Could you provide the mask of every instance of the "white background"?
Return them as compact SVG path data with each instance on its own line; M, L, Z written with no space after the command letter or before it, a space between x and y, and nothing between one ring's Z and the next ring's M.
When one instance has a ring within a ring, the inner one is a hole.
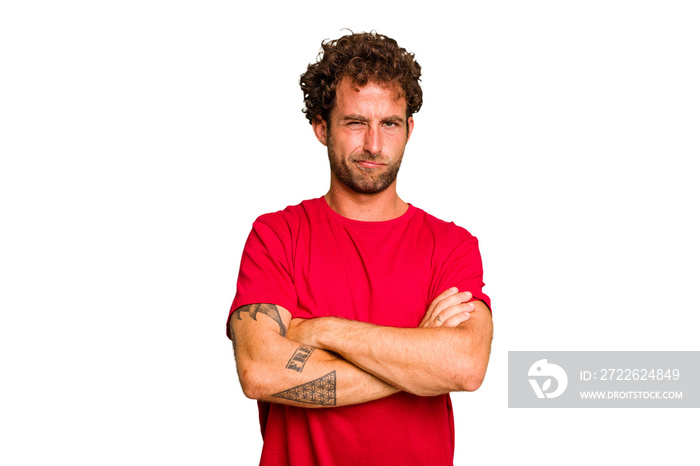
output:
M700 8L692 1L587 1L393 2L264 2L242 7L226 1L116 1L4 2L0 8L0 214L1 360L0 463L11 465L48 464L257 465L261 443L254 402L246 399L239 388L225 324L245 239L255 216L324 194L328 186L327 157L303 116L298 78L326 38L373 29L398 39L423 65L424 107L418 114L399 179L399 192L406 201L465 227L480 238L488 292L493 300L495 335L488 377L479 392L454 394L457 433L456 464L690 464L696 462L697 409L519 410L507 408L507 350L698 350L699 225L697 160L700 153Z

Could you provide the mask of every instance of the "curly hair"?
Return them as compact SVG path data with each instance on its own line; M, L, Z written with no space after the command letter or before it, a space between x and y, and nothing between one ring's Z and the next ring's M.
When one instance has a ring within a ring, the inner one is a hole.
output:
M319 53L316 63L309 64L307 71L300 76L300 86L304 95L305 107L303 111L310 123L321 119L328 121L336 100L336 88L345 76L351 78L356 86L361 87L370 82L382 84L398 85L402 96L407 100L407 117L418 111L422 105L422 92L419 82L421 74L421 67L415 60L413 54L400 47L395 40L373 31L369 33L352 33L335 40L326 40L322 42L322 49Z

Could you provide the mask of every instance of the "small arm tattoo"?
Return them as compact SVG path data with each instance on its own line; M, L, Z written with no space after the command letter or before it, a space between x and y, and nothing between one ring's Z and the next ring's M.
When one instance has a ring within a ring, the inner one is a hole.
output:
M333 371L312 381L272 395L272 396L302 403L319 405L324 406L336 406L336 371Z
M316 348L309 346L305 345L301 345L294 353L288 362L285 368L289 369L294 370L298 372L302 372L303 368L310 356Z
M266 315L275 321L280 326L280 335L284 337L287 332L287 328L282 321L277 306L273 304L251 304L249 305L241 306L233 313L233 317L235 317L239 320L243 319L239 316L243 312L248 312L252 319L257 321L257 314L261 313Z

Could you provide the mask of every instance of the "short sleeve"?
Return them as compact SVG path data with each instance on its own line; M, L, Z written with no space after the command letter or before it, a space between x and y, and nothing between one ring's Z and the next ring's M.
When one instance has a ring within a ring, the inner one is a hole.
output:
M237 290L228 317L239 307L250 304L263 303L275 304L283 307L294 314L297 306L297 297L292 275L291 246L291 239L278 234L268 225L258 220L254 223L245 245L241 261L237 285ZM227 335L230 339L229 331L227 318Z
M431 288L431 300L450 287L456 287L461 291L470 291L474 298L482 301L491 309L490 299L483 291L484 286L482 261L477 239L465 230L461 229L460 233L438 266L438 272Z

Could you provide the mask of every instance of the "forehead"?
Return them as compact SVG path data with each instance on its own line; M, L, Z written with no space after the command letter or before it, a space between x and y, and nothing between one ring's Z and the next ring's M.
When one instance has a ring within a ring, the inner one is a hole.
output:
M368 82L365 86L359 87L353 83L351 79L346 77L340 83L336 89L336 102L332 112L341 115L353 113L368 114L365 116L379 116L396 114L405 115L407 107L405 98L400 86L396 84L381 84L374 82Z

